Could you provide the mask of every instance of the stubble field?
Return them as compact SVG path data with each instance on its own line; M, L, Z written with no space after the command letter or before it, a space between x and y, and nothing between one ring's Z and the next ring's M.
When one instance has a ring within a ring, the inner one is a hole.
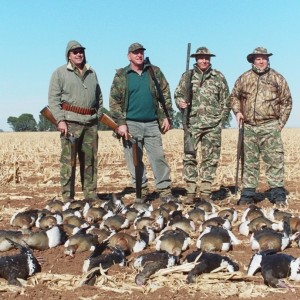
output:
M204 298L231 299L249 298L256 299L300 299L300 283L289 281L290 289L276 289L265 286L260 273L251 278L246 276L247 267L253 253L249 244L249 237L241 236L238 231L241 214L245 208L236 206L237 197L229 192L235 181L237 129L225 129L223 133L222 153L214 187L216 191L222 188L229 191L226 199L214 201L216 210L229 207L237 209L239 218L233 226L233 232L242 241L226 254L240 265L240 270L231 276L223 272L199 277L196 284L189 285L185 283L186 273L179 272L166 275L154 276L143 286L138 286L133 282L137 271L132 268L132 261L138 254L133 254L127 257L128 265L124 267L114 266L103 276L99 279L94 287L80 285L82 275L82 265L85 258L89 256L89 252L76 253L74 257L65 255L63 245L43 251L34 250L35 255L43 258L42 271L28 280L22 288L7 285L5 279L0 279L0 295L8 299L101 299L106 296L112 299L199 299ZM28 209L44 209L50 199L56 198L60 199L59 168L60 145L59 132L47 132L45 133L0 133L0 229L19 229L10 225L10 219L16 211ZM109 198L112 193L121 193L125 204L132 203L136 194L130 193L131 181L124 160L121 143L113 137L111 132L99 132L98 171L98 193L100 198ZM300 193L299 181L300 177L300 129L283 129L283 138L285 153L285 171L286 187L289 193L287 210L299 217ZM172 130L162 137L166 156L172 171L173 192L177 194L180 200L184 201L184 182L182 176L182 148L183 132L179 130ZM148 165L149 187L153 197L152 206L160 205L155 197L155 190L152 171ZM296 257L300 256L300 251L297 245L292 243L284 252ZM263 193L269 188L265 183L263 167L258 191ZM76 179L76 199L82 199L79 180L79 174L77 169ZM270 209L271 205L267 199L256 204L266 210ZM195 241L186 252L182 252L181 263L187 254L196 249ZM13 252L1 252L0 255L11 255ZM190 208L183 206L183 211L187 212ZM144 161L148 164L146 155Z

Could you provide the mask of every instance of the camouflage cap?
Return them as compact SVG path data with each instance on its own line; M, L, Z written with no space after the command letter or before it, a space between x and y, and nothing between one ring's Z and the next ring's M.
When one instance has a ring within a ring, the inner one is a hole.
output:
M128 49L128 53L131 52L135 51L139 49L147 50L139 43L134 43L130 45Z
M207 56L215 57L215 55L211 53L210 52L208 48L204 47L199 47L196 51L196 53L192 54L191 57L196 57L198 55L209 55Z
M272 53L268 53L267 49L263 47L259 47L255 48L251 54L247 55L247 60L249 63L253 63L253 60L256 55L266 55L268 57L273 55Z

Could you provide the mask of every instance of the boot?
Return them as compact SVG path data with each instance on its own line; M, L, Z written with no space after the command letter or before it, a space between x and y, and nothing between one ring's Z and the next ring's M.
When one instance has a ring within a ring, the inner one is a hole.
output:
M201 182L200 187L200 198L203 200L207 200L205 201L211 200L211 186L212 186L211 182L206 181L202 181L204 182Z
M159 197L162 202L166 202L166 203L171 201L178 202L178 199L172 195L172 192L170 187L163 189L158 189Z
M256 192L255 188L243 188L241 195L241 198L238 200L237 205L250 205L255 203L254 199Z
M284 188L282 187L275 187L270 190L270 199L271 203L273 203L280 206L285 206L287 204L286 201L286 192Z

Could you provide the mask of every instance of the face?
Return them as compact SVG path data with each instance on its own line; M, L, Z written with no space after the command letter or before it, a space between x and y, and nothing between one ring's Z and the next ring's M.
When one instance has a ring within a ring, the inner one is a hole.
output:
M268 66L268 56L266 55L256 55L253 61L253 63L258 69L263 70Z
M136 50L128 53L128 58L131 63L132 66L140 68L142 65L143 67L144 59L144 50L142 49L138 49Z
M76 48L78 49L74 49L69 52L69 59L72 63L78 67L81 67L84 60L84 49L80 48Z
M207 69L210 65L210 56L208 55L204 55L200 54L202 55L197 55L196 57L196 61L197 65L201 71L203 71L207 70Z

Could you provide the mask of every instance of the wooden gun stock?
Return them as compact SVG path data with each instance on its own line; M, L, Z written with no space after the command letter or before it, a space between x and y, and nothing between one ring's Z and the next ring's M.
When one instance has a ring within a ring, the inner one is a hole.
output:
M57 126L57 122L52 113L50 110L49 106L47 106L43 108L40 112L43 116L44 117L51 123L55 126Z
M99 121L104 124L108 126L110 128L115 131L118 127L118 126L111 117L110 118L107 114L103 113L99 118ZM54 125L57 126L57 122L52 113L49 107L50 106L45 106L40 112L46 119Z

